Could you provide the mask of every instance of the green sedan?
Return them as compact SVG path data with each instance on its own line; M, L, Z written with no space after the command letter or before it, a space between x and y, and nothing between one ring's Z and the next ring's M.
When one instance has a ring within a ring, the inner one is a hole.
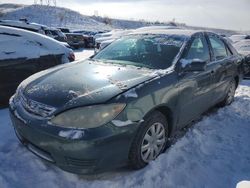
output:
M10 99L10 114L17 137L31 152L67 171L82 174L88 174L102 172L126 165L129 165L136 169L142 168L155 159L166 149L168 140L172 138L176 132L195 119L210 108L218 104L222 106L228 105L233 102L235 91L243 76L243 59L227 41L214 33L199 31L172 29L170 30L158 30L135 32L118 39L89 59L55 67L35 74L22 82L18 88L15 95Z

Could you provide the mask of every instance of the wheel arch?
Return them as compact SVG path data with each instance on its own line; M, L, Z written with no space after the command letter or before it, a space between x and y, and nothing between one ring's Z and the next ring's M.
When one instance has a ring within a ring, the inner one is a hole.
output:
M155 111L161 112L165 117L167 121L168 125L168 131L170 136L173 130L174 120L174 115L172 110L166 105L161 105L159 106L158 106L152 109L148 112L146 114L143 119L144 119L149 116Z

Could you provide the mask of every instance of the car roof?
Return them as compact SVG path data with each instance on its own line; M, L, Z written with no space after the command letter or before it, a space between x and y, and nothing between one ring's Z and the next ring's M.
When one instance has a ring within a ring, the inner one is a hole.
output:
M161 26L155 25L151 26L141 27L137 29L134 30L137 31L141 31L154 30L169 29L180 29L180 27L172 26L167 26L169 25L164 26L164 25Z
M51 47L58 48L56 47L61 46L61 43L51 38L41 34L29 31L22 29L6 26L4 26L0 25L0 32L1 34L5 34L10 36L14 36L28 38L36 41L42 44L48 44L48 46L50 45Z
M197 30L181 29L150 29L148 30L136 30L131 33L132 35L135 34L157 34L174 35L182 35L190 37L191 36L196 33L205 32L203 31Z
M26 22L22 21L12 20L0 20L0 25L3 25L15 27L20 27L34 29L38 30L40 29L47 28L47 26L41 24L33 23Z
M246 46L244 45L250 46L250 39L245 39L240 41L236 43L235 42L235 46L239 47L242 46Z

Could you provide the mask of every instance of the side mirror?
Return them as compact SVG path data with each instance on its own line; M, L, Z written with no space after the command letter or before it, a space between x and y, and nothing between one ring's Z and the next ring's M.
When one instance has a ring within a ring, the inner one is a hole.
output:
M184 72L191 72L200 71L204 71L206 67L206 61L199 59L195 59L189 60L185 59L181 59L180 62L181 67Z

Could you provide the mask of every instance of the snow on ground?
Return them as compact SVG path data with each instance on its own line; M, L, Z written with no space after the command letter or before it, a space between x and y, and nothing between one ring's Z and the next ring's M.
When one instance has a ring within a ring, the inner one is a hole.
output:
M238 183L236 188L250 188L250 181L243 181Z
M0 162L0 188L18 188L23 187L27 188L32 187L41 188L48 187L59 188L97 187L118 188L122 187L175 188L183 187L188 188L201 188L205 187L220 188L234 188L237 186L245 185L247 180L250 181L250 151L249 147L250 139L250 81L243 81L237 91L235 101L232 105L220 109L216 109L201 118L202 119L189 128L181 138L156 160L142 170L134 171L125 168L110 172L94 176L81 176L68 173L61 170L53 165L43 161L31 153L24 147L20 144L16 137L11 124L8 113L8 109L4 109L0 110ZM80 57L86 58L88 56L84 52L78 52ZM86 52L91 53L88 49Z
M81 49L74 50L75 56L76 61L85 59L93 55L94 53L95 52L91 49L87 49L79 48Z

